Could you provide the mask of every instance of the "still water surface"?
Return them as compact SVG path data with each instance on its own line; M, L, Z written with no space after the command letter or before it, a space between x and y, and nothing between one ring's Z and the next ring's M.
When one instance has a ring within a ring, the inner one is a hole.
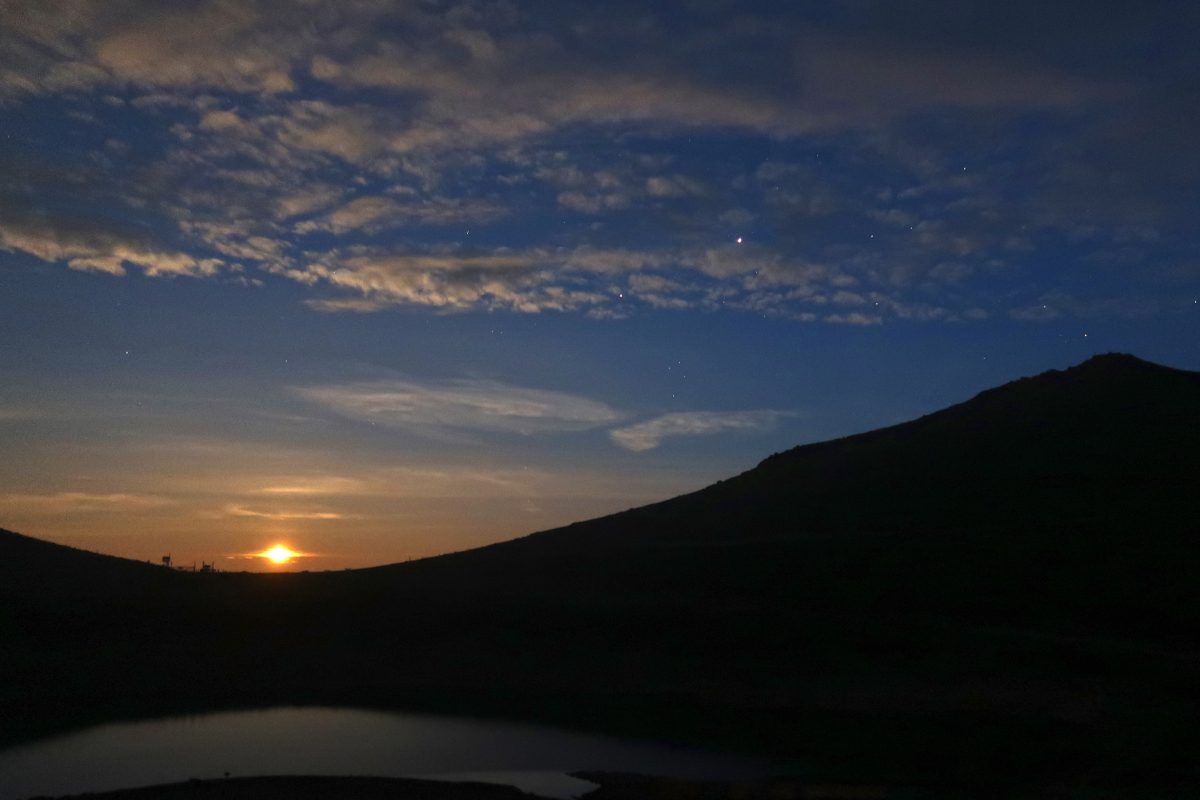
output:
M537 726L457 717L321 707L284 707L261 710L229 712L102 725L0 752L0 800L20 800L37 795L61 795L182 781L192 778L289 774L415 777L507 783L546 797L570 798L595 787L564 773L583 770L604 770L705 779L749 778L771 772L767 762L648 742L590 735Z

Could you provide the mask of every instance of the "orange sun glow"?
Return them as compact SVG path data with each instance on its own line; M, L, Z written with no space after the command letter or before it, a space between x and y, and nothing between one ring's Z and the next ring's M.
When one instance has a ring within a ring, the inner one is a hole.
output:
M256 555L260 557L265 558L276 564L284 564L301 554L291 550L284 546L280 545L276 545Z

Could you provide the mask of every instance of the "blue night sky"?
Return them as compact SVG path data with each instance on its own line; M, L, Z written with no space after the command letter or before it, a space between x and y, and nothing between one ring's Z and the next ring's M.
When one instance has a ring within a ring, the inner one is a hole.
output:
M215 561L220 569L262 569L249 555L278 542L310 555L301 568L364 566L466 548L672 496L747 469L776 450L911 419L1012 379L1117 350L1181 368L1200 369L1200 58L1196 2L1003 2L830 0L810 3L340 2L33 1L0 3L0 527L130 558Z

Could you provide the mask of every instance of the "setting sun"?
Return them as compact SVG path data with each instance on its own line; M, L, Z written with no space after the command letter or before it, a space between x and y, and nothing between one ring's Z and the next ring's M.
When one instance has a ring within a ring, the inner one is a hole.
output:
M281 545L276 545L258 554L259 556L267 559L276 564L283 564L300 555L300 554L289 549Z

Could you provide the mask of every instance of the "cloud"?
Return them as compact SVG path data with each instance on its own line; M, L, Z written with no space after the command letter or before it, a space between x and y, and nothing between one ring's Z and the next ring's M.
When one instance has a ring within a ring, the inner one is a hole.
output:
M312 310L324 313L374 313L394 306L395 303L379 299L352 297L344 298L311 298L304 301L305 305Z
M29 177L23 151L0 160L0 247L93 272L212 277L256 269L340 294L302 299L314 311L366 313L404 305L447 311L574 312L613 320L651 309L727 310L835 324L873 324L895 318L952 320L1015 296L990 265L1025 258L1005 241L1036 247L1056 237L1155 236L1190 230L1196 169L1186 121L1197 97L1185 87L1186 38L1154 27L1167 48L1151 65L1135 60L1113 29L1074 11L1047 11L1023 0L1003 20L979 2L967 13L919 0L901 12L870 0L828 15L797 6L662 10L566 3L551 15L508 4L281 2L46 2L0 4L0 105L98 135L71 137L72 145L17 141L16 149L53 151L53 176ZM762 147L730 147L698 164L695 146L674 146L680 136L771 142L772 162L750 161ZM1130 5L1113 15L1127 30L1149 32L1153 16ZM849 293L867 298L873 290L885 299L850 312ZM635 273L662 278L659 289L624 280ZM157 213L154 230L123 223ZM714 245L745 234L746 248ZM1047 14L1061 35L1047 35Z
M160 496L122 493L57 492L46 494L29 494L13 493L0 495L0 508L5 508L15 513L52 514L63 514L83 512L127 512L171 504L169 500Z
M687 485L680 477L661 474L637 477L609 472L545 467L507 462L497 453L498 462L492 464L478 448L471 448L463 462L359 464L354 475L295 475L230 474L227 468L215 472L207 496L230 494L244 496L245 500L237 504L240 508L259 511L263 502L318 500L330 508L307 508L301 510L316 511L344 509L344 513L402 500L441 498L499 498L624 497L632 493L640 497L664 496ZM196 490L194 476L188 481L180 481L180 490Z
M639 7L636 25L617 23L598 9L580 6L560 18L540 19L535 31L531 12L510 8L510 13L452 13L415 4L307 2L302 4L211 2L171 9L147 0L115 4L88 4L46 1L40 9L0 9L11 65L0 81L9 91L42 92L126 84L163 89L219 90L271 97L295 92L302 76L348 92L361 87L390 90L415 112L382 129L315 126L307 143L354 159L384 149L394 152L481 146L526 139L563 126L623 124L738 129L782 137L876 119L925 107L1051 107L1076 104L1099 93L1094 82L1066 74L1050 63L1032 61L1022 48L983 54L968 46L904 47L905 37L826 30L797 14L727 17L681 27ZM729 68L720 80L695 65L696 52Z
M235 223L227 224L208 222L193 222L185 221L180 224L181 229L213 249L230 258L269 263L290 262L285 254L289 244L281 240L251 233L247 226Z
M2 12L0 19L30 40L75 58L77 73L75 88L93 84L126 82L159 87L213 87L237 91L284 92L294 88L289 66L303 45L303 27L289 22L283 12L267 18L253 3L210 2L173 10L156 3L128 3L96 4L61 1L22 5L26 8ZM29 71L29 90L54 89L53 67L29 54L23 66Z
M589 194L576 191L560 192L557 197L557 202L562 206L581 213L597 215L609 211L624 209L632 203L631 195L619 192L613 192Z
M534 45L518 40L503 51L507 56L491 64L491 71L474 71L471 65L453 61L433 67L439 42L430 40L428 53L382 45L375 54L357 57L340 64L325 59L314 74L344 88L367 87L416 92L427 96L409 125L389 126L391 135L370 137L372 149L402 153L497 146L541 136L560 127L581 124L639 123L672 127L724 127L778 134L797 133L819 127L820 120L802 108L767 97L696 83L679 66L672 69L675 75L653 70L644 74L615 72L607 65L583 65L563 52L557 43ZM532 64L526 48L543 49ZM369 130L377 123L362 121L357 130Z
M366 483L362 478L333 475L302 476L276 476L269 484L253 490L256 494L294 496L333 495L354 495L366 491Z
M610 437L616 444L631 451L640 452L656 448L667 438L711 435L728 432L755 432L772 428L780 418L794 415L794 412L771 410L752 410L736 412L718 412L708 411L674 412L640 423L610 431Z
M654 159L646 158L626 163L612 163L601 169L586 169L565 160L562 151L543 155L544 161L532 172L534 177L558 189L556 200L559 205L584 214L598 215L656 201L702 196L708 193L704 185L699 179L681 174L667 175L653 174Z
M674 198L701 195L705 194L705 187L699 181L684 175L675 175L673 176L653 176L647 179L645 183L646 192L652 197L663 198Z
M516 252L499 250L489 254L386 254L331 258L327 263L312 264L302 270L285 270L280 273L304 283L324 282L333 287L360 293L362 298L315 300L309 306L325 311L371 311L390 306L405 305L425 306L448 310L489 309L499 308L524 313L548 311L568 311L597 304L607 299L603 293L573 285L551 267L556 263L546 251Z
M584 310L607 314L634 299L648 307L669 309L720 308L763 310L769 304L781 315L799 314L804 304L844 303L858 279L836 267L793 259L758 247L732 245L691 250L643 251L586 247L564 248L497 249L490 252L390 253L386 251L347 257L335 252L304 267L272 269L278 274L309 285L324 284L357 294L353 297L308 300L316 310L368 312L401 305L427 306L446 310L503 309L524 313Z
M282 194L275 199L275 217L284 220L320 211L333 205L347 192L344 187L315 182L307 182L301 190L291 189Z
M0 423L32 420L45 418L45 412L37 410L16 408L10 408L0 407Z
M495 204L480 200L437 197L401 202L387 196L367 196L357 198L317 220L306 221L296 226L298 232L328 231L337 234L358 230L373 233L404 225L446 225L472 221L491 221L503 215L504 210Z
M355 293L348 297L310 298L304 302L317 311L371 313L398 306L426 306L448 311L503 310L525 313L582 311L597 319L620 319L640 310L733 310L808 322L821 320L832 324L877 325L890 318L922 321L979 319L978 314L950 308L930 303L906 300L895 287L866 270L866 281L844 267L786 258L782 254L753 246L730 245L700 249L668 251L533 248L521 251L390 253L345 257L335 252L303 268L279 267L271 271L310 286L323 285ZM863 310L830 313L829 305ZM867 283L878 285L869 292Z
M488 380L460 380L422 383L394 380L337 385L295 388L299 396L348 418L425 435L438 435L447 431L481 431L530 435L549 432L585 430L617 422L621 415L606 404L568 393L519 387Z
M205 112L199 124L200 129L210 131L245 131L250 126L235 113L224 110L214 110Z
M72 269L124 275L128 266L136 267L148 276L188 275L196 277L213 276L227 266L222 260L209 258L197 258L181 251L159 246L142 238L88 219L72 219L9 209L0 220L0 250L22 251L50 263L65 262Z
M327 511L289 511L283 510L267 511L257 510L238 505L229 505L223 511L224 516L260 518L274 520L336 520L346 518L343 514Z
M351 163L364 162L387 151L397 129L402 129L403 125L392 111L359 104L341 105L325 101L297 100L288 105L284 116L266 116L260 122L262 134L274 137L285 146L296 150L331 154Z
M851 312L844 314L830 314L823 317L825 322L867 327L882 324L883 320L882 316L875 314L866 314L859 312Z

